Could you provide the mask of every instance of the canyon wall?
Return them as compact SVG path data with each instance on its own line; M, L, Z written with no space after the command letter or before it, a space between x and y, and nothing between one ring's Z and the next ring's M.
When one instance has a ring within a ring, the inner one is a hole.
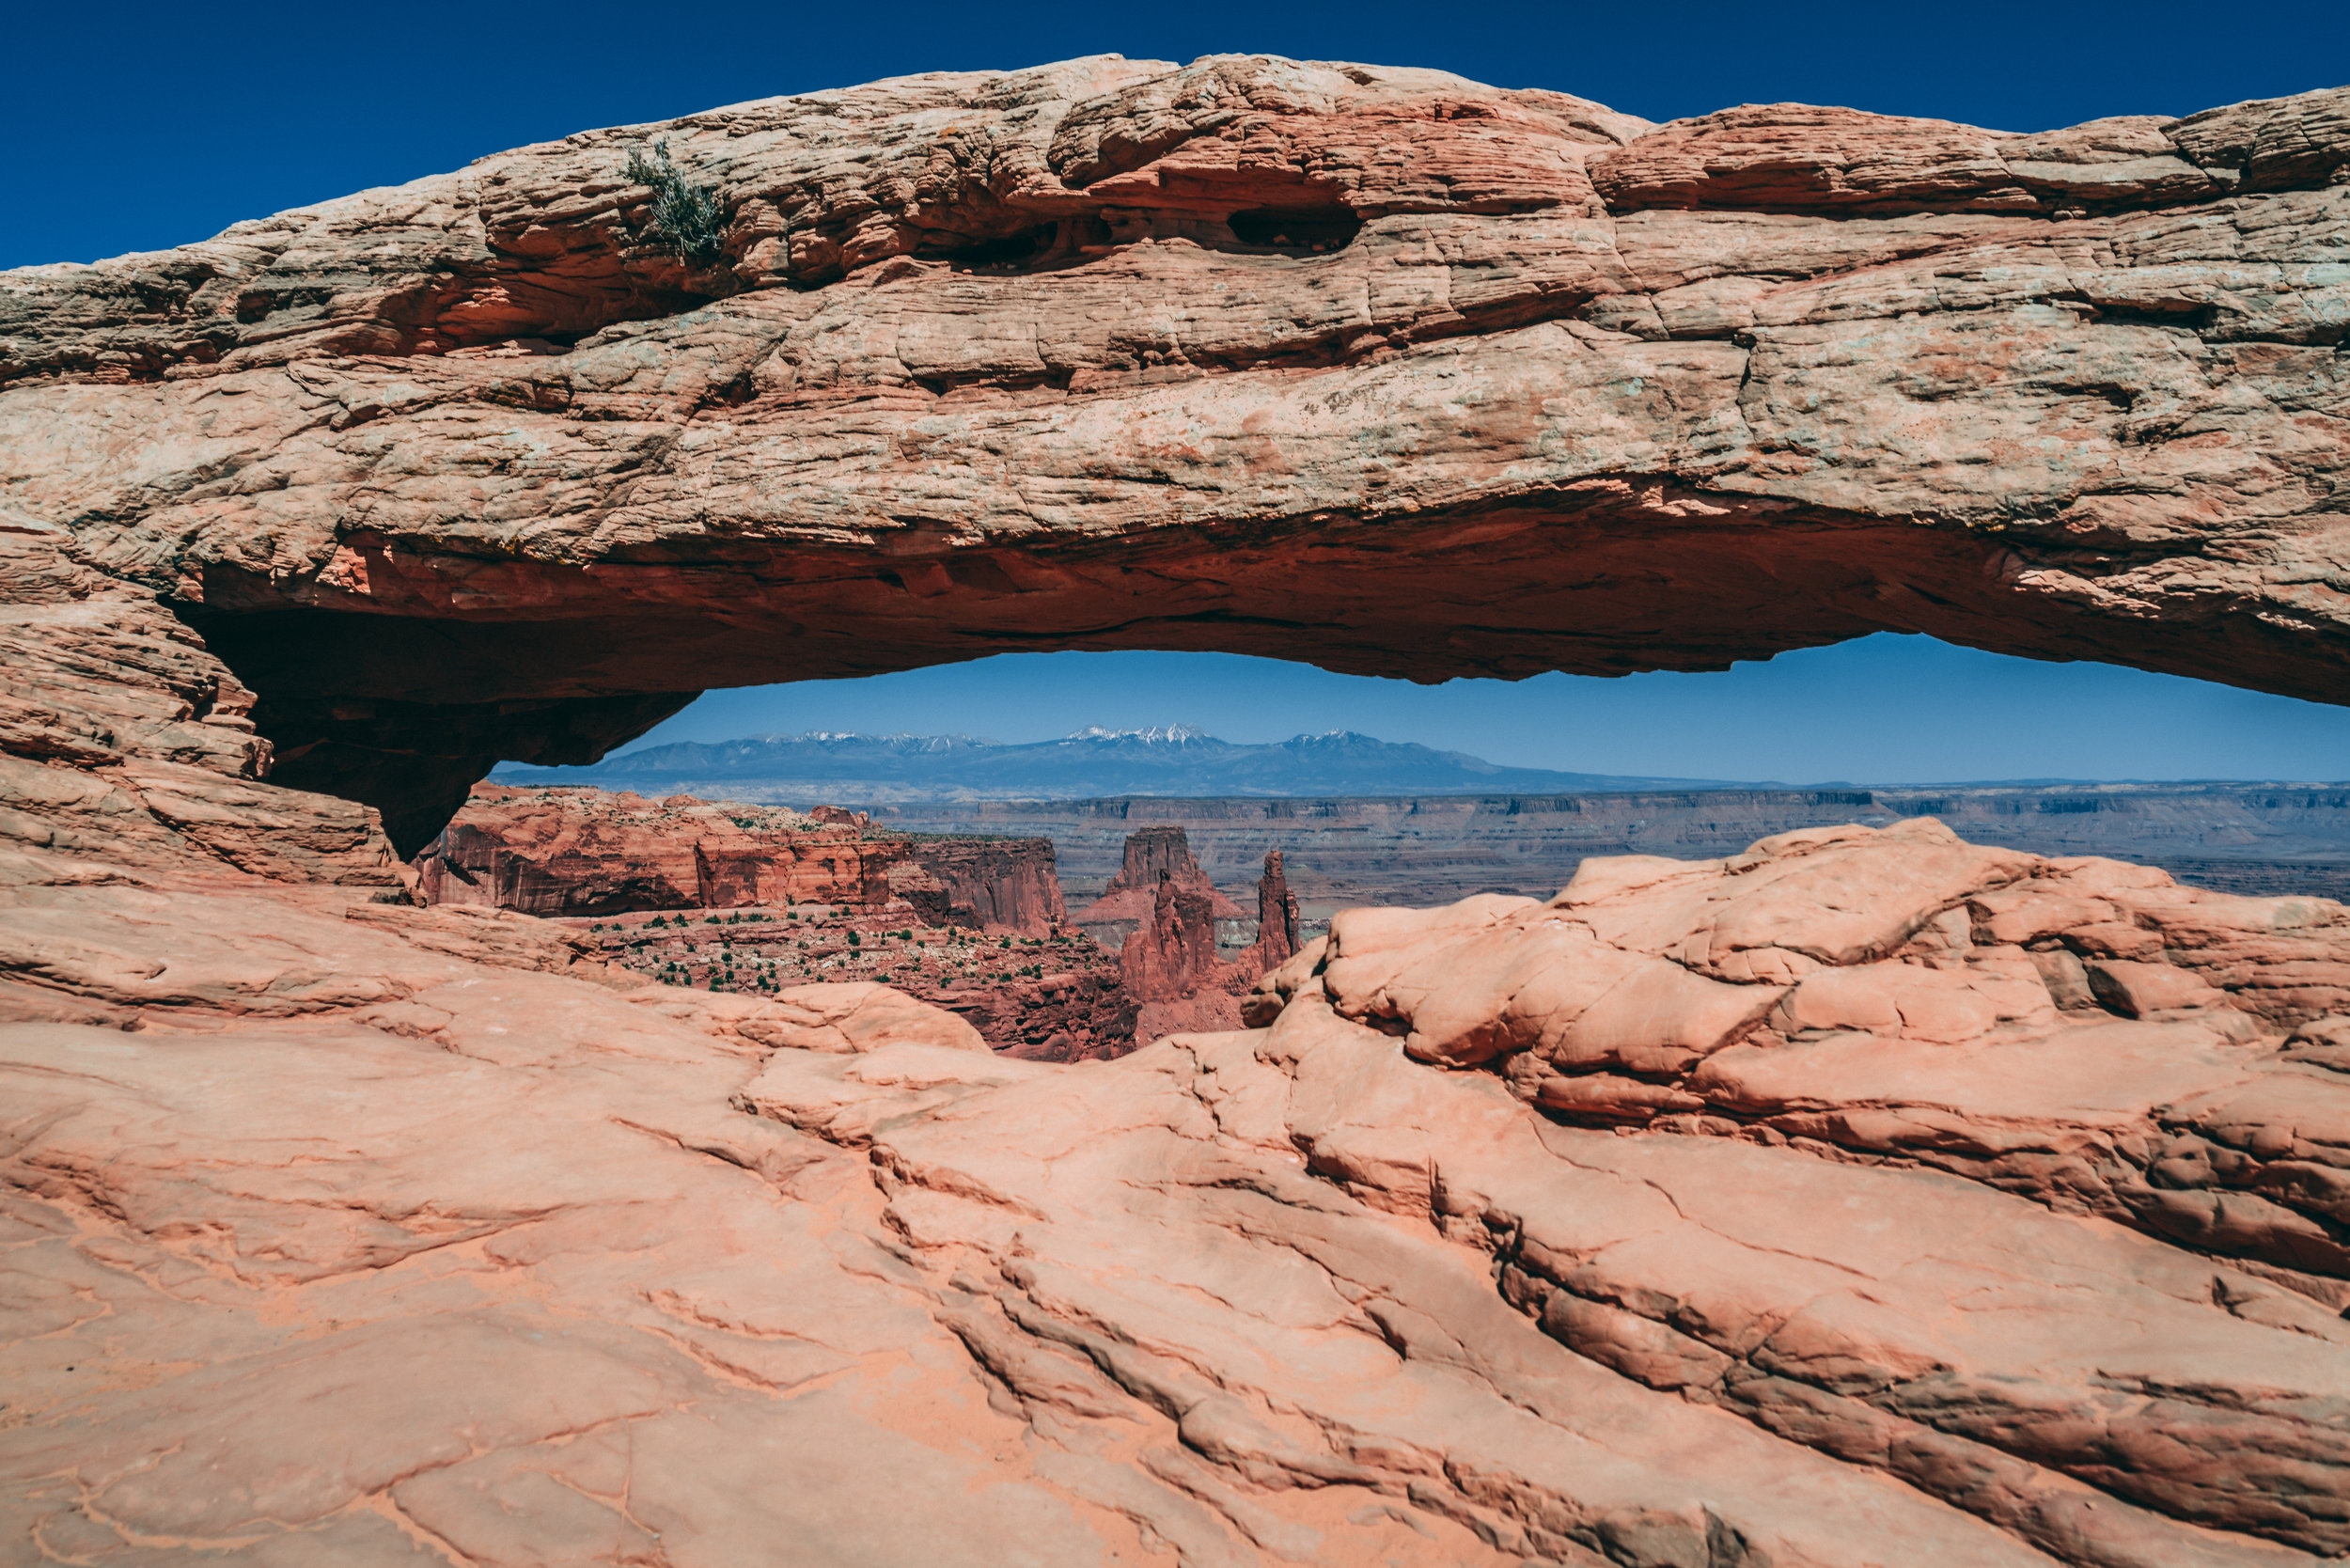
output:
M940 925L967 925L981 931L1042 935L1058 931L1067 920L1054 845L1048 839L916 839L906 847L910 864L926 886L918 886L915 877L893 877L893 888Z
M875 913L901 910L932 924L1043 937L1056 932L1064 915L1050 840L940 839L871 832L865 816L822 807L810 816L781 808L672 796L656 803L633 794L571 788L526 790L476 786L464 809L416 860L426 902L512 909L543 916L583 916L667 910L824 904Z
M2332 701L2350 687L2340 380L2350 90L2025 133L1801 105L1752 105L1659 126L1557 91L1502 91L1432 71L1228 55L1172 65L1104 56L1018 71L931 75L575 135L251 223L175 251L0 274L0 487L10 525L180 619L234 676L285 784L374 805L403 855L430 841L493 760L587 761L709 685L861 674L1026 648L1217 648L1412 679L1704 667L1889 629L2036 657L2104 659ZM648 229L651 192L619 171L652 138L713 195L725 227L716 257L688 264Z
M1440 903L1486 890L1545 896L1570 881L1584 857L1636 853L1705 859L1777 833L1856 821L1881 826L1925 813L1960 825L1968 839L2044 855L2097 855L2160 864L2199 885L2243 893L2350 895L2350 786L2281 784L1901 788L1289 799L1178 798L888 804L874 808L882 823L911 831L1048 835L1056 844L1061 874L1077 899L1120 868L1123 840L1136 822L1180 825L1204 871L1221 886L1242 888L1270 849L1285 850L1289 881L1315 921L1350 903Z

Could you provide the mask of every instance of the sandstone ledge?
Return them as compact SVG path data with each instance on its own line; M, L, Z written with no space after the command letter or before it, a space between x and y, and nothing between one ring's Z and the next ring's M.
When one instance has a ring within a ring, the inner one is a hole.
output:
M332 889L49 887L0 914L5 1093L8 1423L0 1430L0 1520L26 1561L148 1562L158 1537L233 1561L528 1561L737 1563L787 1538L831 1562L1758 1563L1914 1564L2296 1564L2350 1547L2350 1343L2336 1253L2350 1091L2338 1089L2346 921L2338 905L2191 894L2141 869L1978 850L1924 824L1792 836L1710 866L1603 861L1557 900L1350 914L1261 992L1269 1027L1170 1040L1119 1061L1058 1066L989 1055L954 1021L874 987L811 987L768 1003L637 984L515 914L375 906ZM2186 1227L2133 1192L2216 1200L2222 1223ZM1687 1113L1642 1093L1741 1099Z

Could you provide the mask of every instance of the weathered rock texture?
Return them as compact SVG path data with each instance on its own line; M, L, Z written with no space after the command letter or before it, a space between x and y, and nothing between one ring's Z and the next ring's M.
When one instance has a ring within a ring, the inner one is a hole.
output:
M2350 89L2025 134L1798 105L1748 106L1659 127L1554 91L1499 91L1436 72L1232 56L1173 65L1100 57L1005 74L927 75L575 136L258 222L178 250L0 277L0 505L8 526L58 541L75 569L161 594L236 675L285 782L376 804L403 854L428 841L492 760L582 760L710 684L852 674L1023 648L1217 648L1411 677L1702 666L1890 628L2018 653L2111 660L2331 700L2350 687L2341 340L2350 319ZM648 194L619 176L628 147L657 134L721 202L728 227L720 262L691 272L645 240Z
M912 917L901 902L875 911L854 904L698 911L564 921L565 937L626 969L666 984L755 997L782 996L808 984L887 986L966 1020L990 1047L1027 1059L1072 1060L1114 1058L1134 1047L1136 1011L1121 984L1119 960L1081 932L1058 931L1046 937L979 934L969 924L950 925ZM1226 1016L1237 1020L1237 1003L1228 1003Z
M1351 913L1259 994L1266 1028L1170 1039L1116 1062L1006 1060L957 1021L876 986L807 986L766 1000L642 984L545 922L507 911L373 905L333 885L55 886L0 903L0 1130L1 1542L23 1562L646 1563L726 1568L789 1550L824 1563L1756 1565L1782 1568L2291 1568L2350 1550L2350 1372L2341 1184L2350 1166L2350 917L2337 904L2195 894L2142 869L1981 849L1919 824L1794 835L1716 864L1598 861L1557 899Z
M1236 998L1298 952L1298 902L1287 888L1281 851L1268 852L1258 888L1259 939L1230 961L1221 958L1216 943L1217 911L1210 897L1215 893L1190 856L1182 829L1147 828L1128 840L1125 877L1138 865L1181 858L1175 870L1158 869L1158 889L1149 919L1125 938L1120 953L1120 975L1124 990L1138 1005L1134 1039L1142 1044L1179 1031L1229 1029L1238 1025L1242 1013ZM1180 873L1186 866L1192 874L1188 881Z
M673 796L655 803L633 794L575 788L513 789L476 785L464 808L417 858L421 891L428 902L482 905L553 917L822 903L853 915L904 915L927 924L1040 937L1057 933L1065 912L1049 839L945 840L872 831L864 815L821 807L816 817L776 808Z
M1243 917L1242 909L1214 886L1193 855L1183 827L1158 823L1138 828L1125 836L1120 868L1101 895L1075 917L1078 923L1151 922L1161 901L1161 884L1171 882L1177 890L1197 900L1208 920Z
M237 229L186 251L6 278L0 487L8 682L0 773L0 1544L8 1561L297 1563L932 1564L1567 1563L1578 1568L2288 1568L2350 1554L2350 917L2335 903L2197 893L2145 869L1971 846L1928 822L1777 836L1722 862L1592 861L1558 898L1350 914L1249 998L1258 1029L1176 1037L1107 1063L1007 1060L966 1022L870 983L736 994L647 983L584 933L507 910L411 906L406 868L494 756L584 761L710 681L839 674L1025 646L1216 646L1414 675L1698 665L1891 625L2030 653L2100 655L2331 698L2342 691L2342 93L2024 137L1780 105L1654 129L1574 100L1406 71L1228 59L919 79L716 112L666 129L731 220L724 265L694 274L639 244L645 196L614 176L631 133L594 133Z

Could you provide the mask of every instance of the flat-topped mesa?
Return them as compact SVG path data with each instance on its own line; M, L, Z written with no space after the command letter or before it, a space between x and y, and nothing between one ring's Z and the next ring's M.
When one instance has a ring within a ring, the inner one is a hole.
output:
M903 913L926 925L1032 936L1053 935L1065 915L1047 839L958 840L872 833L863 814L821 806L813 812L677 795L654 803L637 795L575 788L517 789L484 784L475 788L465 808L416 860L426 902L507 908L542 916L593 916L637 911L823 904L853 914Z
M928 75L581 134L250 224L180 250L0 274L0 484L8 520L124 592L156 594L227 663L285 782L376 805L403 854L430 839L493 760L588 760L708 685L863 674L1019 649L1210 648L1411 679L1702 668L1889 629L2036 657L2101 659L2332 701L2350 689L2342 383L2350 88L2029 134L1794 104L1751 105L1659 127L1554 91L1503 91L1432 71L1219 55L1184 66L1103 56L1013 72ZM620 172L653 139L716 204L716 255L688 264L649 228L650 194Z

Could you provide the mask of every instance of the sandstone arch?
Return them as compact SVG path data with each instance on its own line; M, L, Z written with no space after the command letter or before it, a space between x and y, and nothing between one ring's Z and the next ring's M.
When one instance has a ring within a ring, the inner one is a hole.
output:
M919 79L712 113L666 131L732 218L724 270L690 274L644 245L616 133L592 133L142 258L0 276L0 1460L1 1557L126 1563L166 1550L253 1561L758 1561L787 1541L830 1561L1252 1562L1806 1564L2142 1568L2339 1561L2350 1544L2350 909L2184 888L2156 868L1968 846L1930 820L1780 833L1724 861L1595 857L1556 896L1348 913L1248 996L1251 1025L1079 1068L998 1058L955 1020L870 984L713 995L607 967L619 938L483 908L414 906L397 854L491 756L585 757L717 680L852 672L1016 647L1218 646L1415 675L1700 665L1888 625L2341 698L2344 93L2023 137L1781 104L1655 129L1558 94L1496 92L1430 73L1231 59Z
M1101 57L1003 75L930 75L581 135L236 227L181 250L0 277L0 520L116 593L156 596L248 688L280 782L371 803L412 849L495 757L586 760L712 685L863 673L1027 648L1218 648L1410 678L1704 667L1891 628L2033 657L2105 659L2333 701L2350 692L2344 332L2350 321L2350 89L2024 135L1799 105L1750 106L1660 128L1557 92L1496 90L1435 72L1220 56L1185 67ZM730 215L725 260L696 273L643 242L644 193L619 182L624 146L657 132Z

